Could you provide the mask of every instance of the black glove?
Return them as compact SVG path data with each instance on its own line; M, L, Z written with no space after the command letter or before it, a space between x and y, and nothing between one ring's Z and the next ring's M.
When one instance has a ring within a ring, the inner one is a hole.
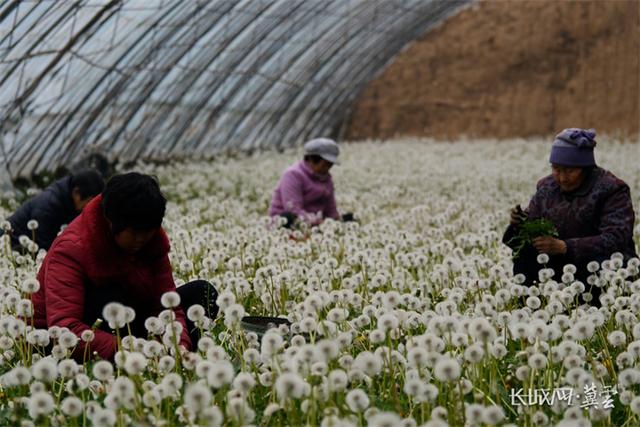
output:
M355 221L355 219L353 213L346 213L342 215L341 220L344 222L351 222Z

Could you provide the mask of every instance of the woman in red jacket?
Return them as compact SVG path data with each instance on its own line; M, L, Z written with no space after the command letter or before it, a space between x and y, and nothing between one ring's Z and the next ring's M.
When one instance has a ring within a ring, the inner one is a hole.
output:
M160 300L164 293L176 290L168 255L170 247L168 239L161 225L165 213L166 201L156 181L150 176L133 172L112 177L101 194L90 202L79 217L74 220L54 242L46 256L38 274L41 287L33 297L35 328L45 328L55 325L68 328L79 336L100 318L105 305L111 302L119 302L135 310L135 318L129 325L133 335L147 337L144 321L151 316L156 316L164 309ZM195 281L180 287L177 291L181 298L180 306L174 308L177 321L184 326L179 343L187 349L192 349L198 337L195 325L184 316L188 307L196 303L204 306L210 317L214 319L218 310L215 304L217 295L212 285L205 281ZM90 352L96 352L102 359L112 359L117 350L116 337L104 321L90 345ZM85 353L84 344L81 340L74 354L81 357Z

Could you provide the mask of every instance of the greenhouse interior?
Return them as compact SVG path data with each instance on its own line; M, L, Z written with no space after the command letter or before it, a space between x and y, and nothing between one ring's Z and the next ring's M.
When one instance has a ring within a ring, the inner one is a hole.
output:
M462 426L640 426L640 11L636 0L7 0L0 7L0 426Z

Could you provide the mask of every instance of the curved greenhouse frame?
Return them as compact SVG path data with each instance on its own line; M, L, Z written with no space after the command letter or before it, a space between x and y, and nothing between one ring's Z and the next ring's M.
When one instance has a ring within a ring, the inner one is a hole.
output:
M208 156L226 149L283 148L317 135L335 135L347 110L362 88L408 43L464 5L468 0L250 0L185 1L181 0L147 0L13 1L0 5L0 93L3 160L11 177L24 176L68 164L87 154L98 151L121 160Z

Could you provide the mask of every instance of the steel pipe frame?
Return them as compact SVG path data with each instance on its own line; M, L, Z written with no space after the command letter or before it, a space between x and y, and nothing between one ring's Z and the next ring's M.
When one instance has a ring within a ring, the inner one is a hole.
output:
M120 38L121 43L109 46L100 62L106 64L106 71L93 64L71 67L64 77L79 78L82 71L93 77L87 85L78 85L40 117L29 117L35 125L19 136L7 158L14 176L50 169L69 161L86 147L99 143L111 156L126 159L209 155L226 149L281 148L297 144L307 137L335 132L351 103L369 80L407 43L468 1L409 0L393 2L325 1L317 0L292 3L287 0L270 0L247 2L229 0L206 4L216 7L203 9L201 1L188 8L181 1L169 1L156 11L148 11L149 19L132 25L145 25ZM2 130L14 111L37 101L38 95L65 65L64 60L92 48L91 53L96 54L94 37L126 13L126 0L112 0L103 4L70 39L40 74L0 115ZM33 53L49 31L56 31L84 2L72 3L53 24L49 24L26 51ZM50 22L37 4L20 17L18 26L28 24L33 32L41 22ZM17 17L19 2L13 1L0 10L0 22ZM11 65L0 85L16 79L17 72L29 59ZM158 49L167 48L167 54L157 59L157 67L148 67ZM143 68L139 75L122 74L123 67ZM180 68L186 59L193 60L185 73ZM202 23L192 29L188 23L196 17ZM7 54L20 45L19 41L7 48ZM223 78L211 70L221 66ZM215 47L209 51L203 41L209 42ZM291 41L282 43L286 34ZM234 22L224 21L231 15Z

